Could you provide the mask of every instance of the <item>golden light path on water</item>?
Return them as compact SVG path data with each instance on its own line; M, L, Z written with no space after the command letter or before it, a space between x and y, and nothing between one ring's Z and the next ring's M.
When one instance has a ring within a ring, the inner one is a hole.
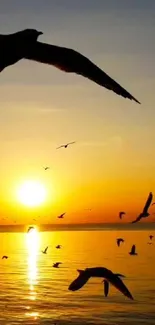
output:
M36 300L36 296L37 294L35 290L35 286L37 283L37 276L38 272L37 265L37 258L39 246L39 234L37 230L38 229L31 229L26 235L26 242L28 253L28 280L30 287L30 300L33 301L31 300L35 301ZM39 314L35 312L30 312L25 315L33 318L33 320L36 320L38 318Z

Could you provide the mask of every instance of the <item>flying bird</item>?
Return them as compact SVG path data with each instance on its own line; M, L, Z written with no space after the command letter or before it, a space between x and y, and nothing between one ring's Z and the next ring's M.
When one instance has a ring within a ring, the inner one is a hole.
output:
M108 282L105 278L103 281L104 285L104 293L105 297L107 297L109 292L109 280ZM118 277L126 277L124 275L120 274L114 274Z
M134 244L131 248L131 251L128 253L131 255L138 255L136 251L136 246Z
M43 254L47 254L48 246L42 251Z
M122 211L120 212L119 213L119 218L122 219L122 216L126 214L126 213Z
M66 148L70 145L75 143L75 141L71 142L70 142L66 144L60 146L55 149Z
M136 218L133 222L132 220L132 223L135 223L139 221L143 218L145 218L149 216L150 214L149 215L148 210L152 201L153 197L153 196L152 192L150 192L145 205L143 210L137 218L137 220Z
M45 171L51 168L47 166L48 167L43 167Z
M150 240L152 240L154 236L152 235L149 236Z
M57 217L57 218L61 219L65 217L64 216L66 213L67 212L63 213Z
M75 73L89 79L97 84L110 90L123 97L134 101L140 104L140 102L134 97L125 89L92 62L88 58L76 51L72 49L67 48L44 43L37 41L38 37L44 33L41 32L34 29L24 29L26 30L19 31L15 33L5 35L3 34L0 35L0 43L3 50L3 54L0 61L0 72L7 67L16 63L22 59L26 59L35 61L51 65L65 72L70 73Z
M31 230L35 229L33 226L30 226L27 231L28 234Z
M119 247L122 241L123 244L124 240L123 238L117 238L117 244Z
M87 268L84 270L76 270L79 272L79 276L71 283L68 289L72 291L74 291L78 290L84 286L91 277L96 277L103 278L113 285L114 286L121 292L126 296L131 299L133 299L132 295L131 294L123 282L119 277L119 276L115 274L110 270L106 268L102 267L97 267L93 268ZM106 286L105 293L108 294L108 291Z
M63 263L60 262L57 262L53 264L54 269L55 268L59 268L59 265Z
M8 256L4 255L3 257L2 255L2 259L8 259Z
M60 249L61 247L61 245L57 245L56 248L56 249Z

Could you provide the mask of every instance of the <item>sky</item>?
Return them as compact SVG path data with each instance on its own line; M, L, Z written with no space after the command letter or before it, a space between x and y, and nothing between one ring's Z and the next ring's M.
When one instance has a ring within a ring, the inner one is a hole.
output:
M123 98L77 75L64 73L53 67L24 60L15 65L8 68L0 74L0 146L1 150L0 187L0 224L16 223L29 223L34 218L39 216L41 222L61 223L55 216L66 211L66 216L62 223L109 222L119 222L118 212L122 210L127 211L123 222L129 222L140 212L150 191L155 192L155 66L154 62L155 54L155 44L154 40L155 26L155 0L118 1L114 0L105 1L81 0L77 1L69 0L46 1L34 0L21 1L17 0L1 0L0 21L0 34L12 33L27 28L33 28L43 31L40 41L72 48L84 54L117 81L143 104L139 105ZM36 180L44 186L47 192L47 197L44 204L34 208L25 206L20 202L16 193L22 183L28 180ZM77 141L67 149L56 150L57 146L70 141ZM43 166L50 166L50 170L44 171ZM91 212L87 212L86 208L92 208ZM149 220L153 221L155 217L151 216Z

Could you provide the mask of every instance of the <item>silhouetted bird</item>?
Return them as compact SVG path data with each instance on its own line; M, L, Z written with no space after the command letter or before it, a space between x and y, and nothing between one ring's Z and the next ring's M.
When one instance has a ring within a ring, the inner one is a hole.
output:
M121 292L126 296L131 299L133 299L132 295L131 294L120 278L110 270L106 268L102 267L97 267L95 268L87 268L84 270L76 270L79 272L79 276L71 283L68 289L72 291L74 291L78 290L84 286L91 277L98 277L103 278L109 282L114 286ZM105 291L107 295L107 286L105 290Z
M43 254L47 254L48 246L42 251Z
M131 251L128 253L131 255L138 255L136 252L136 246L134 244L131 248Z
M154 236L152 235L149 236L150 240L152 240Z
M60 262L57 262L53 264L54 269L55 268L59 268L59 265L63 263Z
M123 244L124 240L123 238L117 238L117 244L119 247L122 241Z
M27 231L28 234L31 230L35 229L33 226L30 226Z
M47 166L48 167L44 167L44 169L45 171L51 168Z
M2 255L2 259L8 259L8 256L4 255L3 257Z
M139 103L141 103L135 98L126 90L87 58L78 52L72 49L67 48L43 43L37 41L38 37L44 33L33 29L27 29L12 34L0 35L0 45L3 50L3 54L0 61L0 71L1 71L8 66L14 64L22 59L27 59L47 64L52 65L61 70L70 73L75 73L91 80L101 86L113 91L117 94L124 97Z
M59 219L63 218L66 213L67 212L63 213L56 218L60 218Z
M145 205L143 210L137 218L136 220L132 221L132 223L135 223L141 220L141 218L145 218L149 216L150 214L149 215L148 210L152 201L153 197L153 196L152 192L150 192Z
M104 293L105 297L107 297L109 292L109 281L104 279L103 281L104 285ZM116 273L114 274L118 277L125 277L125 276L121 274L116 274Z
M70 145L75 143L75 141L68 143L60 146L55 149L66 148Z
M56 249L60 249L61 247L61 245L57 245L56 248Z
M119 218L122 219L122 216L126 214L126 213L122 211L120 212L119 213Z

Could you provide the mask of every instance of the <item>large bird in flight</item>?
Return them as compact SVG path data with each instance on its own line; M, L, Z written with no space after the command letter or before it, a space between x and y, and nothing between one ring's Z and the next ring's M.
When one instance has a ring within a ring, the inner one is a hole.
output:
M72 291L74 291L78 290L84 286L91 277L96 277L103 278L106 280L114 286L121 292L126 296L131 299L133 299L132 295L131 294L123 282L119 277L119 276L115 274L110 270L106 268L102 267L97 267L93 268L87 268L84 270L76 270L79 272L79 276L71 283L68 289ZM106 296L108 294L108 290L104 288L104 292Z
M51 65L65 72L71 73L75 73L91 80L99 85L108 89L123 97L134 101L140 104L140 102L134 97L125 89L92 62L88 58L76 51L72 49L67 48L44 43L37 41L38 37L44 33L41 32L34 29L26 29L15 33L3 35L0 35L0 45L1 49L0 60L0 72L7 67L16 63L22 59L27 59Z
M149 216L150 214L149 215L148 210L151 204L153 197L153 196L152 192L150 192L145 205L143 210L137 218L137 220L136 218L133 222L132 220L132 223L135 223L139 221L143 218L145 218Z
M66 148L70 145L75 143L75 141L71 142L70 142L66 144L64 144L56 148L56 149L65 148Z

